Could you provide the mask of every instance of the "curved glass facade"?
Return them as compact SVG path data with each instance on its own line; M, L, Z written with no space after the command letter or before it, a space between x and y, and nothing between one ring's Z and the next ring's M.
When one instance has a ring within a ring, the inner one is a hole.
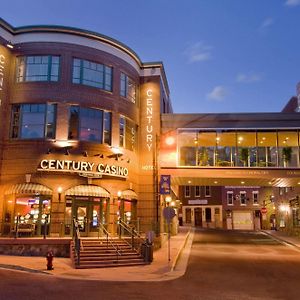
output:
M179 153L178 166L219 167L278 167L282 168L289 167L299 167L299 130L266 130L262 129L244 130L220 130L178 130L178 149Z

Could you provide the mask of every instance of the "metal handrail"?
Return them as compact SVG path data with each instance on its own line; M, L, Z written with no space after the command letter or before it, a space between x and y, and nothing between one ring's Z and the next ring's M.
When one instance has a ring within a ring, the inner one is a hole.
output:
M73 218L74 229L75 229L73 238L74 240L75 253L76 255L77 261L77 265L80 265L80 251L84 249L83 248L82 242L80 237L80 233L78 223L76 219L77 218Z
M117 256L117 260L118 262L118 257L122 255L122 254L119 250L119 248L117 244L115 245L113 241L113 239L107 230L104 226L105 225L99 222L98 239L100 236L100 231L101 229L106 236L107 248L108 246L109 242L114 249L115 249Z
M132 249L135 249L136 251L140 251L140 247L145 241L145 239L140 236L133 227L129 227L129 225L120 218L119 218L118 222L119 226L126 230L131 236L131 245ZM138 241L138 245L139 246L135 247L134 239L137 239ZM120 239L121 237L121 229L120 227L119 233ZM130 245L125 239L122 239L126 242Z

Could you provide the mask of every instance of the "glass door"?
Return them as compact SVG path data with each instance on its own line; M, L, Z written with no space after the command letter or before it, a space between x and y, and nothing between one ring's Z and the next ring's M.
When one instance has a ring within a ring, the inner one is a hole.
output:
M78 223L79 231L82 237L83 236L88 236L88 222L87 213L88 209L87 205L76 205L75 210L75 217Z

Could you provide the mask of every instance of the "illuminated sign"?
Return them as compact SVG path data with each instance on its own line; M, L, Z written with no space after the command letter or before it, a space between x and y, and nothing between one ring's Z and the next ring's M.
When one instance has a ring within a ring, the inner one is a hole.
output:
M4 81L4 77L5 61L5 56L2 54L0 54L0 91L3 91ZM0 106L2 102L1 96L0 99Z
M88 162L84 161L60 160L47 160L45 159L40 162L38 169L38 171L56 171L72 173L77 173L82 176L89 177L101 177L104 175L116 177L127 178L129 173L128 168L120 166L105 164L100 163L96 167L95 163Z
M151 150L153 143L153 94L152 89L148 89L146 92L146 97L147 95L146 102L146 116L147 120L146 131L146 143L148 151L152 151Z

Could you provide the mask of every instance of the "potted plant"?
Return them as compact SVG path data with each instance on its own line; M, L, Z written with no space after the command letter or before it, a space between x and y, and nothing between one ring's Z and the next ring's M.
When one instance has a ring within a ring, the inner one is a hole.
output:
M240 151L240 157L241 161L245 164L243 165L246 166L248 165L249 152L249 149L247 148L242 148Z
M283 147L282 150L282 155L284 166L285 167L287 167L291 160L292 156L292 148L290 147Z

